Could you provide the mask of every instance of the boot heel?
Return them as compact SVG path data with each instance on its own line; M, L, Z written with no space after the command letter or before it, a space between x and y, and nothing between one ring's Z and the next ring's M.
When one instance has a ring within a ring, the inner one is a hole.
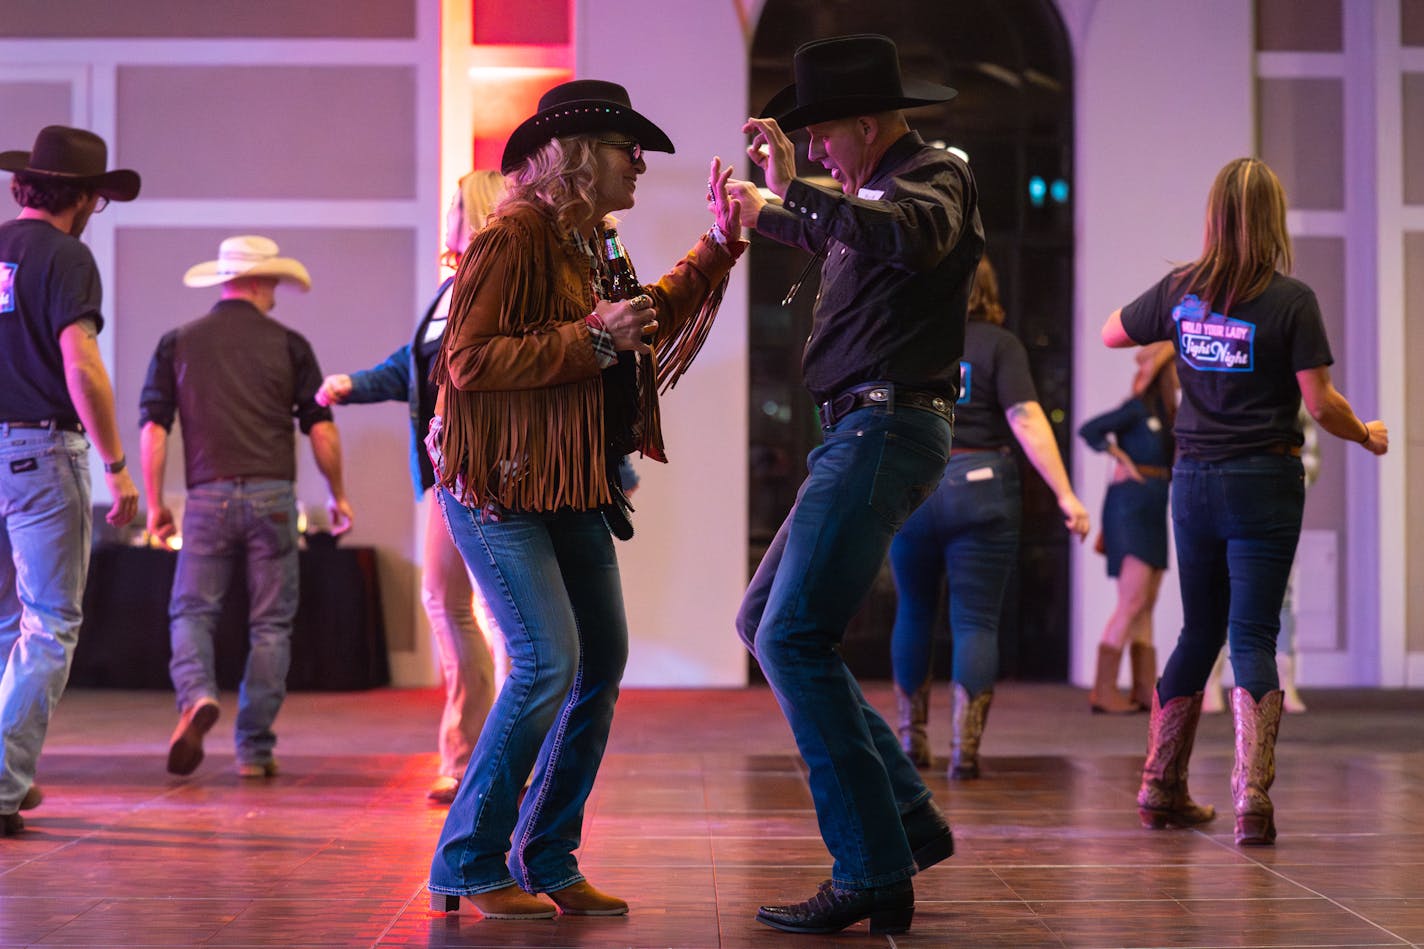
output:
M1139 808L1139 815L1141 826L1146 829L1157 830L1171 829L1173 823L1169 812Z
M458 913L460 906L460 897L456 895L430 893L430 908L432 912L445 914Z
M954 854L953 834L947 833L926 843L913 852L913 858L918 869L922 871L947 859Z
M1264 845L1272 845L1276 838L1276 832L1274 824L1273 815L1241 815L1236 818L1235 842L1241 846Z
M869 930L871 934L896 934L903 933L909 930L914 912L914 905L904 907L884 908L873 911L869 918Z

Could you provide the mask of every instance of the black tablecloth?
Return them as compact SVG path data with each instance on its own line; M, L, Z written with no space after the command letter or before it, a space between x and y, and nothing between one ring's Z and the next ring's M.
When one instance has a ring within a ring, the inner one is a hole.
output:
M159 548L100 545L93 552L85 595L83 625L69 681L71 686L140 689L170 689L168 604L178 554ZM384 627L374 548L321 547L300 551L300 604L294 627L288 687L292 690L360 690L388 684L389 674ZM233 690L240 682L248 650L246 620L247 606L245 569L238 563L215 638L215 655L219 688Z

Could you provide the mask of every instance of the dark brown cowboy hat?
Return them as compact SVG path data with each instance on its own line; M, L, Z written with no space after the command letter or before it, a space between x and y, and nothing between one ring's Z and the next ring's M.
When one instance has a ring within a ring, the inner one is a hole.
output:
M762 111L763 116L775 118L783 131L793 131L815 123L943 102L958 95L955 89L932 82L902 79L896 46L890 38L876 34L857 34L810 42L799 47L794 54L794 82L776 94Z
M25 173L65 180L93 189L98 194L113 201L131 201L139 194L141 183L140 177L135 171L124 169L106 171L107 149L104 139L89 131L52 124L38 132L32 151L6 151L0 154L0 170Z
M619 84L596 80L575 80L553 87L540 98L538 112L520 124L511 134L502 157L501 172L509 175L531 154L553 138L569 135L610 132L626 135L648 151L674 152L674 147L667 135L653 123L631 108L629 96L625 88Z

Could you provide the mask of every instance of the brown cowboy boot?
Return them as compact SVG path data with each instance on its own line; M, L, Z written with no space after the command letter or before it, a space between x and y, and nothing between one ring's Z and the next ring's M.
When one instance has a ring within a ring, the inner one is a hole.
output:
M949 777L954 780L976 779L980 776L979 757L979 747L993 695L992 688L971 698L965 688L958 683L953 683L953 731Z
M1276 837L1272 802L1267 794L1275 779L1275 748L1283 706L1284 693L1280 690L1270 691L1257 703L1246 689L1237 687L1231 690L1230 699L1235 729L1235 761L1232 773L1233 804L1235 815L1235 840L1238 845L1271 845Z
M927 676L921 686L912 693L906 694L897 683L895 687L899 721L898 730L901 747L916 766L921 768L930 766L932 759L927 736L928 707L931 689L931 679Z
M1154 687L1152 699L1148 750L1137 800L1141 824L1146 828L1187 827L1212 820L1216 814L1213 806L1196 804L1189 796L1187 786L1188 764L1201 712L1202 693L1174 698L1163 706Z
M1094 685L1089 696L1092 713L1124 714L1138 711L1137 707L1119 692L1116 683L1118 670L1123 651L1106 643L1099 643Z
M1147 711L1152 707L1155 688L1158 676L1157 665L1157 655L1154 644L1133 642L1130 647L1130 660L1132 676L1132 687L1129 699L1141 711Z

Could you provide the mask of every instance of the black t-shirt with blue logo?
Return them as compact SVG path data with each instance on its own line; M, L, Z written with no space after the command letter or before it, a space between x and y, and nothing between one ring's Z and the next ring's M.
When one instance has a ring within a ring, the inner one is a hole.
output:
M0 224L0 381L0 421L77 421L77 414L67 389L59 337L64 328L86 317L102 328L100 278L92 254L83 243L41 219L17 219Z
M1306 284L1277 272L1261 295L1235 305L1229 315L1212 312L1195 296L1182 292L1179 271L1172 273L1121 310L1123 329L1139 345L1169 339L1175 341L1182 398L1174 426L1180 455L1210 461L1273 450L1276 446L1299 446L1304 441L1296 419L1301 401L1295 373L1334 363L1316 297Z
M1006 409L1023 402L1038 401L1024 346L1014 335L1002 327L988 322L973 320L966 324L964 351L961 361L960 394L955 405L954 448L999 448L1012 444L1013 436L1005 416Z

